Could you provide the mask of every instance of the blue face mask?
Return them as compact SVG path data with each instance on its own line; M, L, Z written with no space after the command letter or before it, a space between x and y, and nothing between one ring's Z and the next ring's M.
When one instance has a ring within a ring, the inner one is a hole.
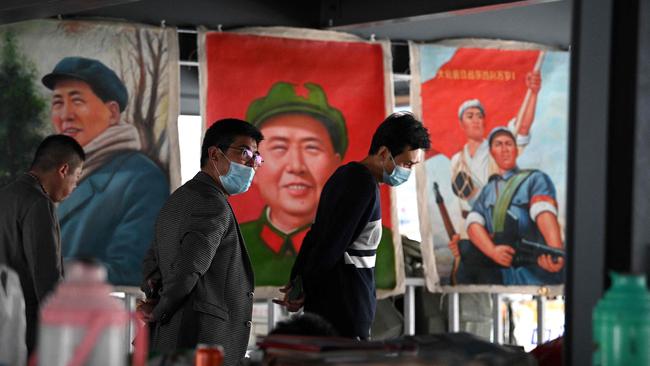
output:
M385 167L383 170L383 182L391 186L397 186L407 181L409 178L411 170L403 167L396 164L391 154L390 158L395 167L390 175L386 173Z
M252 182L255 172L254 168L238 163L232 161L222 153L230 163L229 171L224 175L220 175L219 179L226 192L230 195L234 195L246 192L249 188ZM215 164L215 169L218 171Z

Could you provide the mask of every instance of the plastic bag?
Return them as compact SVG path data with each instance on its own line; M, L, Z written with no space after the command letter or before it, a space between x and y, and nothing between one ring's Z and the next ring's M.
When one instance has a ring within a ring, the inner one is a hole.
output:
M7 266L0 264L0 365L17 365L22 366L26 364L27 356L27 350L25 342L26 323L24 298L19 278L16 272Z

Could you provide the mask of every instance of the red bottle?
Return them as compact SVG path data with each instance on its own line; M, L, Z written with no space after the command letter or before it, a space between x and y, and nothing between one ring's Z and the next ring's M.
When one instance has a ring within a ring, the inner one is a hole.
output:
M223 361L224 352L222 347L218 345L202 344L198 344L196 349L194 366L221 366Z

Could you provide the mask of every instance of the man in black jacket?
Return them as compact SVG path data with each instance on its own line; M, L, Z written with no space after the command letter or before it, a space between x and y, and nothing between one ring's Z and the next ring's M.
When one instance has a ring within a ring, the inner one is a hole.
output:
M359 162L352 162L338 168L325 185L321 195L315 221L305 238L291 273L290 282L281 291L286 293L285 298L275 302L287 307L291 311L296 311L304 305L305 311L318 314L333 324L340 335L353 338L368 339L376 305L374 270L377 249L382 233L379 183L396 186L408 180L412 167L423 160L423 150L431 147L427 129L409 113L395 113L384 120L374 134L368 156Z
M63 135L52 135L43 140L37 149L34 159L29 171L25 173L15 181L0 190L0 263L6 264L18 273L25 301L27 327L26 332L26 343L29 354L35 349L39 306L47 295L54 289L62 274L62 264L60 230L54 204L63 201L74 190L80 177L85 156L83 149L73 138Z

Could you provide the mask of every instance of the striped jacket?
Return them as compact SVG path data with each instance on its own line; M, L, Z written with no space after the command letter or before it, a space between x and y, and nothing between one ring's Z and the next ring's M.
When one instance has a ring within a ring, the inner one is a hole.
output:
M218 344L223 346L225 353L224 365L235 365L243 358L248 342L251 324L254 282L252 267L240 232L238 223L224 193L218 187L209 175L199 172L196 176L173 193L160 212L156 225L154 241L144 260L144 278L161 277L160 299L152 314L157 321L152 328L152 350L164 352L179 348L193 348L199 343Z
M336 328L340 335L348 337L369 338L371 325L373 321L376 307L375 280L374 274L377 251L382 235L380 195L377 181L365 166L356 162L351 162L338 168L325 184L320 199L315 221L305 238L291 273L292 281L298 276L303 278L305 299L304 307L305 311L315 313L325 318Z

